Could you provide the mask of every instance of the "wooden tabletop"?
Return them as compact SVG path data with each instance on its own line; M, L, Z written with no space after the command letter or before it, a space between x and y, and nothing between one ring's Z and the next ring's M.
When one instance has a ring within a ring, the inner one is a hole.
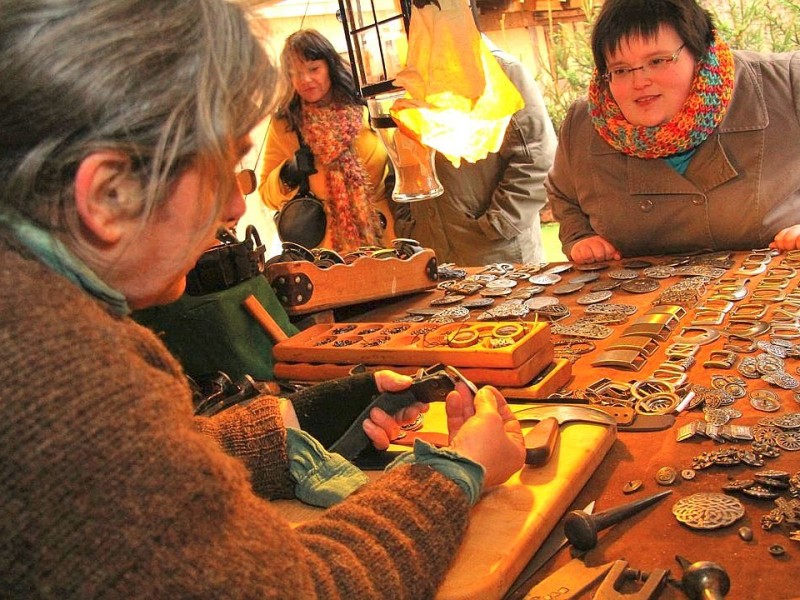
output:
M699 456L727 449L751 450L750 441L720 442L697 434L678 442L680 427L706 419L701 406L678 414L673 426L662 431L638 432L619 431L615 441L601 440L611 447L587 458L585 467L571 467L587 476L573 476L574 486L544 518L534 513L553 482L539 482L525 489L525 474L478 506L470 531L471 538L488 548L504 543L506 533L495 526L509 515L528 514L534 531L525 542L538 546L564 511L595 501L598 512L669 488L673 495L643 512L601 532L596 546L584 556L590 566L624 558L632 568L647 572L666 568L677 581L683 576L675 555L694 561L712 561L724 567L732 582L727 598L795 598L800 542L789 537L800 525L782 524L763 530L762 519L777 507L776 501L731 493L744 507L744 516L728 526L710 529L691 528L679 522L672 511L678 501L690 501L699 493L719 493L733 480L753 479L754 474L766 470L783 471L793 476L800 471L800 453L780 448L778 457L766 458L762 467L743 464L697 468ZM711 295L718 294L720 281L728 294L736 281L747 291L743 297L731 301L734 308L751 303L741 314L757 311L759 304L767 307L765 316L752 320L775 324L800 310L797 294L800 272L785 255L768 257L760 273L753 261L764 254L734 253L735 264L707 285L700 296L645 361L639 372L591 365L604 350L622 338L626 328L647 312L666 289L685 279L686 275L658 279L658 289L648 293L630 293L617 288L608 302L633 305L639 309L627 322L612 326L613 332L608 338L593 340L594 350L573 358L572 378L563 391L578 394L602 378L625 382L648 380L668 358L666 352L677 336L694 337L698 331L683 332L685 328L709 318L697 308L708 306ZM743 378L747 395L730 405L742 414L729 423L752 427L767 418L800 412L800 405L793 391L753 378L744 378L736 368L704 367L728 341L743 346L742 340L722 335L715 341L700 346L693 365L686 372L688 383L710 387L715 374ZM486 598L501 596L511 574L519 571L533 550L508 550L514 555L489 591L476 589L483 572L470 570L484 558L464 546L441 597ZM336 310L336 321L381 322L401 318L409 308L426 306L445 292L434 290L397 299ZM579 449L585 432L564 428L557 460L543 471L560 478L562 466L580 456L583 450L565 454L564 447ZM750 392L766 389L779 397L778 411L758 411L749 401ZM585 306L575 302L587 289L557 296L572 314L560 324L571 324L584 314ZM566 548L544 567L539 578L549 576L571 560L570 552ZM671 486L658 484L657 473L667 466L679 473ZM784 372L799 378L800 358L784 358ZM676 585L667 585L658 597L667 599L687 597ZM627 266L623 261L598 272L602 281L608 281L610 272ZM720 324L707 329L723 330L731 326L730 311ZM755 357L765 352L758 350L748 353L736 353L737 364L744 357ZM741 527L751 528L753 537L747 541L738 534ZM626 490L637 480L643 482L640 490L627 495ZM562 273L562 282L581 274L574 270ZM768 331L754 337L752 341L771 341ZM669 258L651 258L650 263L661 265L670 262ZM792 499L787 491L783 493L784 506ZM565 337L553 334L553 341L563 341ZM602 459L596 468L591 461Z

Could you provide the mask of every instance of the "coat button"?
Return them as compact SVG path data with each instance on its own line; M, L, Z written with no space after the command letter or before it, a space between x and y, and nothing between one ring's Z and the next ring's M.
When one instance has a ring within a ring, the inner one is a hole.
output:
M706 198L703 196L697 196L692 199L692 203L697 206L700 206L706 203Z
M650 212L652 211L654 206L652 201L648 199L644 199L640 204L640 209L644 212Z

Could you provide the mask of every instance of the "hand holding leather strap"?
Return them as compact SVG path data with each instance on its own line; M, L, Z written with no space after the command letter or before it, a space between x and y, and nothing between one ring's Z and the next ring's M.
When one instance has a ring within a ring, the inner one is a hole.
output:
M418 402L428 403L434 401L444 401L448 393L455 388L455 380L443 370L430 375L424 375L413 382L409 388L401 392L384 392L378 395L359 415L341 437L329 447L329 451L338 453L349 460L353 460L363 451L371 445L371 441L364 431L362 424L369 416L371 410L375 407L381 408L388 414L393 415L406 407Z

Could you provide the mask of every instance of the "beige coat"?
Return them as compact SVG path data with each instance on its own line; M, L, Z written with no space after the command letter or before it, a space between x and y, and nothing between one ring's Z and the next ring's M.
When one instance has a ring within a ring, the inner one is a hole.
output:
M539 88L521 63L509 55L494 49L493 53L505 73L520 92L525 101L525 107L512 116L500 150L475 163L463 161L458 169L439 153L436 157L436 169L445 191L439 198L408 204L393 203L397 235L416 239L426 247L433 248L440 262L453 262L460 266L479 266L494 262L538 262L542 260L542 250L539 212L546 202L543 180L552 164L555 151L556 137Z
M623 155L604 142L592 125L585 99L573 104L560 130L556 159L545 183L554 214L560 225L560 237L567 256L576 241L595 234L604 237L627 257L708 250L765 248L779 230L800 223L800 52L767 55L750 52L735 52L735 89L728 112L717 131L699 146L684 177L660 159L641 159Z

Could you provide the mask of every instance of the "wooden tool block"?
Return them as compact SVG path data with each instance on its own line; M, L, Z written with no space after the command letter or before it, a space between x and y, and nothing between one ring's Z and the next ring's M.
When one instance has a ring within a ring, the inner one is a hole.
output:
M528 400L545 398L565 387L572 377L572 364L568 359L560 358L550 364L531 382L526 385L503 387L499 389L507 399Z
M540 349L551 344L548 324L541 322L459 322L444 325L396 323L354 323L322 324L311 327L273 347L273 356L276 361L297 362L321 362L374 365L381 364L427 366L440 362L455 367L516 368L523 364Z
M497 600L501 598L568 509L582 488L600 464L616 438L616 427L585 423L569 423L561 426L560 436L551 460L541 468L525 467L501 486L489 491L473 509L466 537L437 595L437 600ZM293 500L280 500L272 503L294 526L316 517L323 511ZM433 403L425 418L425 431L444 431L446 420L443 403ZM367 472L371 478L381 477L379 472ZM512 405L512 411L524 407Z
M349 264L336 264L322 269L310 261L279 262L268 265L266 275L279 300L288 314L293 315L305 314L327 309L353 305L375 300L389 298L430 289L438 283L438 267L434 250L425 249L406 259L393 257L383 258L361 257Z
M553 365L554 350L551 344L541 348L525 362L518 367L510 369L499 369L476 367L459 367L459 372L470 381L479 385L510 386L524 386L537 378L544 370ZM349 364L276 362L273 368L274 376L280 380L308 382L326 381L347 376L354 365ZM415 374L419 369L430 365L371 365L366 370L373 371L387 369L410 375Z

